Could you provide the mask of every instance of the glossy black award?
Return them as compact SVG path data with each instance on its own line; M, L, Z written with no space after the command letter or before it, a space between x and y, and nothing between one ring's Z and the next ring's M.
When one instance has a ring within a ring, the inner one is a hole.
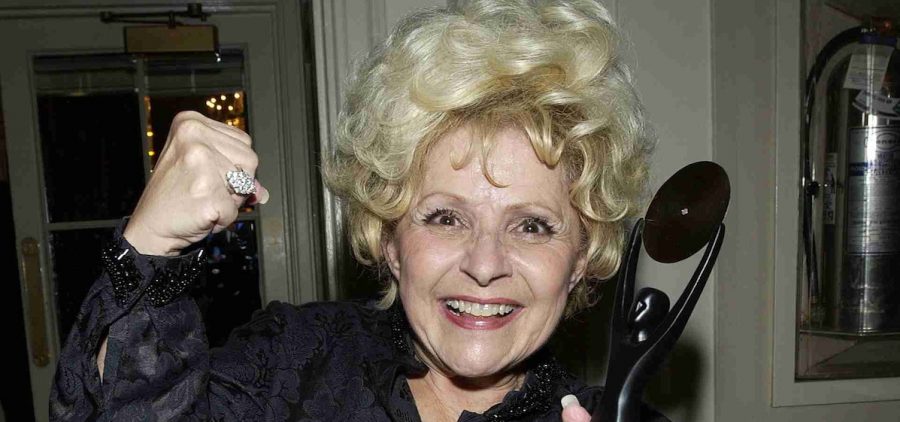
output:
M642 397L647 383L656 372L682 333L706 283L723 241L725 227L722 223L730 199L730 184L724 169L712 162L704 161L691 164L681 169L664 183L653 198L645 218L638 221L632 230L623 261L617 276L617 285L610 327L609 358L605 391L591 420L602 422L639 422ZM668 295L657 289L644 288L634 295L635 273L642 243L652 259L664 263L674 263L693 255L705 245L706 250L690 281L670 311Z

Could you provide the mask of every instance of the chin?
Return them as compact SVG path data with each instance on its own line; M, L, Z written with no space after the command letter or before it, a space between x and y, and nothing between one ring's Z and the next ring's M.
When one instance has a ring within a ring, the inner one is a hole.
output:
M505 372L499 368L504 368L504 365L486 365L482 362L466 362L456 367L451 367L450 369L455 376L472 379L475 379L489 377Z
M507 347L503 348L488 344L473 344L469 343L465 350L447 350L442 353L437 351L437 357L454 376L473 379L505 374L518 363L512 359L513 354Z

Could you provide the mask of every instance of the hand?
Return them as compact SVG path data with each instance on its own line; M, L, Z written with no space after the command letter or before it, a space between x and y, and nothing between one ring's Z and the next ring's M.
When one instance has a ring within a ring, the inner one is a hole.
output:
M581 406L575 395L567 395L561 399L563 408L562 415L562 422L591 422L591 416L586 409Z
M180 112L173 120L168 139L153 173L123 234L125 238L139 253L151 255L175 255L191 244L201 240L210 233L222 231L237 218L239 209L244 201L264 203L268 200L268 191L257 182L257 193L249 198L231 193L226 180L226 173L239 167L251 175L255 174L259 159L252 149L250 136L236 128L208 118L196 112Z

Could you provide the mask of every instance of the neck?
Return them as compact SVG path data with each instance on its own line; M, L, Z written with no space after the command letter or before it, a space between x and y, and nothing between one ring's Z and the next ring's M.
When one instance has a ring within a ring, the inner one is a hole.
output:
M525 379L525 372L517 370L504 373L474 378L463 377L455 375L446 368L436 363L418 350L420 358L428 368L427 372L420 377L407 379L423 420L449 420L456 421L464 409L476 413L482 413L496 404L501 402L508 392L521 387Z
M456 421L464 410L479 413L483 413L492 406L501 402L507 393L522 386L526 376L525 371L520 367L502 374L494 374L486 377L468 378L453 375L451 371L441 365L419 346L416 341L410 341L414 353L428 369L422 376L406 378L422 421ZM401 307L397 315L406 326L405 316ZM395 319L395 324L399 324L400 319ZM407 325L405 331L412 332Z
M521 385L524 379L524 374L499 375L474 379L448 376L438 370L430 369L425 375L417 378L410 378L408 382L423 420L449 420L456 421L461 413L465 410L477 413L482 413L496 404L501 402L506 394Z

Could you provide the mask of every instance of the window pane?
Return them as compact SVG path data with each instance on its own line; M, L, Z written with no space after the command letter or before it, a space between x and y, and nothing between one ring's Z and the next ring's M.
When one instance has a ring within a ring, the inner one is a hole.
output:
M190 54L156 55L146 56L146 78L148 92L152 95L171 93L194 93L216 91L232 91L243 88L244 82L244 56L241 50L224 48L217 55L204 53Z
M169 134L171 123L176 114L182 111L189 110L196 111L210 118L235 127L244 131L248 131L247 119L245 108L245 95L243 91L229 91L208 94L172 95L152 95L145 98L148 120L148 132L152 146L151 161L155 166L157 154L162 151Z
M34 59L35 87L39 94L72 93L81 95L91 92L131 91L134 87L135 81L135 61L131 56L122 54L105 54L107 55L47 56L38 57Z
M81 96L43 95L38 97L39 118L47 210L51 222L115 219L130 214L144 187L144 172L140 118L136 94L130 93L94 94Z

